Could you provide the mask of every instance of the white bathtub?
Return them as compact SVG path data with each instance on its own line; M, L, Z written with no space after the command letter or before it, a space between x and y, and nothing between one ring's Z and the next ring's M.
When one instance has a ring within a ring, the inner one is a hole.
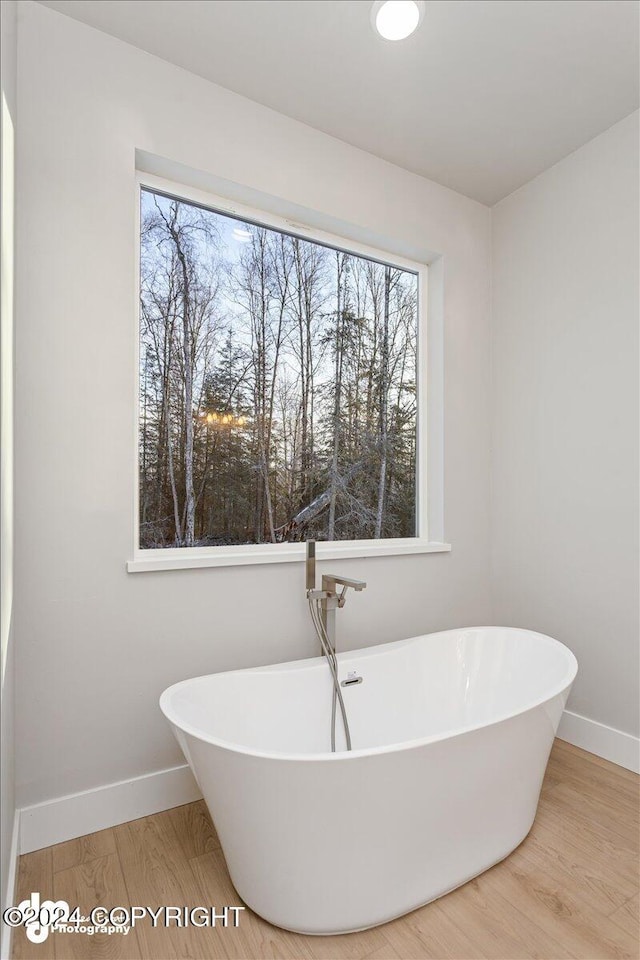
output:
M343 688L354 751L329 753L332 685L326 660L319 658L196 678L175 684L159 700L200 786L218 832L234 886L244 902L272 924L312 935L349 932L389 921L463 884L509 854L530 831L551 746L578 665L572 653L556 640L530 631L491 627L448 631L339 654L340 678L355 670L364 682Z

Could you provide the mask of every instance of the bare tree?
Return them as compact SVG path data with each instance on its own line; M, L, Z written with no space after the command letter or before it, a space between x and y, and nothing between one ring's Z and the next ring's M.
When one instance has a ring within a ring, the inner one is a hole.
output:
M346 254L336 250L336 313L334 355L334 375L333 392L334 396L333 411L333 434L332 455L330 473L330 492L328 526L327 536L329 540L333 540L335 536L336 501L338 488L338 465L340 445L342 386L342 376L344 356L344 347L343 328L344 324L343 309L343 292L344 276L348 266Z

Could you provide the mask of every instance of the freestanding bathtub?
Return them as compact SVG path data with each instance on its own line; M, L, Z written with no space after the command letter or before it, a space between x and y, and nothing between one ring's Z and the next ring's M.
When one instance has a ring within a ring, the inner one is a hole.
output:
M326 660L319 658L205 676L179 683L164 691L160 702L199 784L219 835L233 884L242 900L267 921L290 930L312 934L344 933L381 924L447 893L506 857L525 837L532 826L549 752L578 666L571 651L545 635L517 629L490 627L453 630L338 654L340 679L353 671L363 681L343 688L353 743L353 752L329 752L332 685Z

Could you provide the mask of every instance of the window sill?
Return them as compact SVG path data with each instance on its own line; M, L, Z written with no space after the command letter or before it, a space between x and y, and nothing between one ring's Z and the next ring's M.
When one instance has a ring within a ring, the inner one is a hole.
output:
M248 545L212 548L174 548L138 551L134 559L127 562L127 573L135 573L184 569L303 561L305 557L305 543L300 543ZM451 551L451 544L411 538L380 541L317 542L317 557L318 561L352 558L447 552Z

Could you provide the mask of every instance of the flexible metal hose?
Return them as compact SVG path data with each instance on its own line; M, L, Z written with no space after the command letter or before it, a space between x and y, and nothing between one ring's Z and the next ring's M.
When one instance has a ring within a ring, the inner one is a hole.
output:
M320 600L309 598L309 606L311 618L322 649L330 667L333 683L331 729L331 750L335 753L336 708L336 704L339 703L346 739L347 751L352 749L350 732L345 705L343 699L338 678L336 654L330 643L322 618Z

